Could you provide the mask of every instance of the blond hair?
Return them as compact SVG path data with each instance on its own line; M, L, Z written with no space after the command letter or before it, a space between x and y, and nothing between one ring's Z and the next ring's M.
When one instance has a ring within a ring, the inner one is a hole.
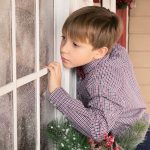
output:
M68 36L73 40L75 41L86 42L88 41L93 47L93 49L97 49L102 47L106 47L110 50L113 45L114 44L118 41L121 35L122 31L122 23L120 18L114 13L107 9L103 7L93 6L86 6L88 7L84 7L77 10L70 15L65 22L62 29L62 34Z

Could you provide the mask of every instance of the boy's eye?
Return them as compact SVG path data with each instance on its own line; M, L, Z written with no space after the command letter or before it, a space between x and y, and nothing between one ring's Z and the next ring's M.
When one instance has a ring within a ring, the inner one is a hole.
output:
M75 47L79 47L79 45L77 43L73 42L73 46Z
M61 35L63 41L64 39L65 41L66 37L62 35L62 37Z

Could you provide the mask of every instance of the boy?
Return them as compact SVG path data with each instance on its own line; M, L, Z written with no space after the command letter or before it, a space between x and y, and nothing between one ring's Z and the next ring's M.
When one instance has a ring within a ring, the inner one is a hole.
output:
M88 137L98 141L103 140L105 134L111 131L115 135L119 135L119 134L138 120L146 117L145 111L146 107L140 94L138 85L133 73L131 62L129 60L126 50L118 44L116 44L122 32L122 24L120 19L116 15L116 14L102 7L88 6L89 7L84 7L74 12L68 17L63 26L62 33L62 40L60 50L63 66L66 68L76 68L82 76L78 84L78 99L73 99L61 86L61 71L60 64L56 62L49 63L48 68L50 72L49 84L48 88L49 92L48 95L50 102L54 104L59 111L61 111L76 129Z

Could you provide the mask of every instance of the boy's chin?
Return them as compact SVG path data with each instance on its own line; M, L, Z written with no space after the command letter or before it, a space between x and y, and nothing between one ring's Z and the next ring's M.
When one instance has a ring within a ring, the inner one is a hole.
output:
M63 64L63 67L67 69L71 69L74 68L74 67Z
M71 69L76 68L81 66L75 65L71 65L63 63L62 62L63 67L67 69Z

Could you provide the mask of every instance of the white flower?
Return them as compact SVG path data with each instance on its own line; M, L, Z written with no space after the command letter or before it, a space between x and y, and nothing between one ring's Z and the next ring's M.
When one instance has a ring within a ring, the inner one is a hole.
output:
M69 130L70 129L66 129L66 134L68 134Z
M76 140L75 136L74 138L73 136L73 140Z
M64 147L64 145L65 144L61 143L61 146Z

